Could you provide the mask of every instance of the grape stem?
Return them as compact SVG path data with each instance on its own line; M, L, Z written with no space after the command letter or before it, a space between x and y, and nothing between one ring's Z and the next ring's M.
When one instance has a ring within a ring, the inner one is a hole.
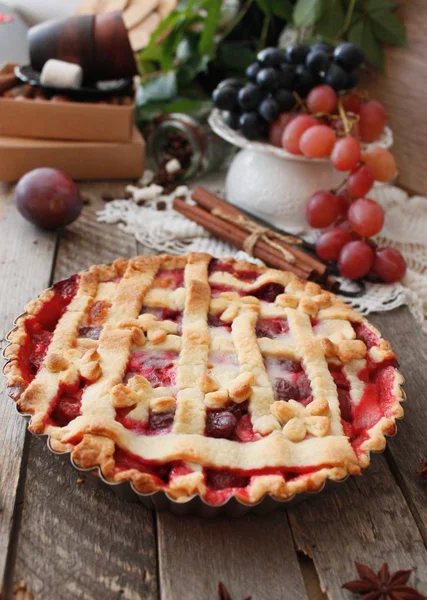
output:
M335 38L339 40L340 39L341 39L350 26L352 18L356 4L356 0L350 0L344 23L342 27L336 35Z
M264 19L262 30L258 46L259 49L262 49L265 45L271 20L271 16L270 15L266 15Z
M234 19L231 20L226 28L222 34L222 39L225 39L239 22L241 21L249 9L252 4L253 4L254 0L248 0L245 4L238 12Z
M345 110L342 104L342 102L341 97L338 97L338 107L339 115L343 123L344 127L344 131L346 136L350 133L353 126L353 125L348 118Z
M295 91L292 92L292 93L296 100L297 104L304 112L308 112L308 110L306 104L299 94Z

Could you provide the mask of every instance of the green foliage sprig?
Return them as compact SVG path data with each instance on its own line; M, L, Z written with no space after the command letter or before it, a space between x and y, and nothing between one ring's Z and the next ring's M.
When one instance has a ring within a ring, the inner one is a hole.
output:
M182 110L182 102L201 109L207 96L200 90L191 85L197 75L206 71L210 63L229 75L241 74L254 59L257 51L265 46L270 25L274 17L284 20L299 31L299 39L308 41L323 40L336 44L343 40L348 40L356 43L364 49L367 62L382 71L384 67L384 44L404 46L406 42L405 30L396 12L399 5L392 0L247 0L242 3L237 14L230 16L225 9L225 0L181 0L177 8L164 19L153 33L147 47L138 54L138 62L143 85L140 103L147 110L149 104L155 111L166 102L169 109ZM244 43L229 42L228 37L254 4L259 8L263 16L263 26L258 40L242 41Z
M396 12L399 4L391 0L297 0L293 13L293 22L297 28L311 28L311 34L317 38L335 43L344 39L357 43L364 50L367 62L382 71L384 67L384 44L406 46L406 36L404 27Z

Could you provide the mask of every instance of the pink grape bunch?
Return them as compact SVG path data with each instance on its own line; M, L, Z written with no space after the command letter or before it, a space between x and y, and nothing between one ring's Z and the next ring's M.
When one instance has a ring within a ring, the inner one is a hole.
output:
M270 128L270 141L274 144L283 146L290 153L303 155L309 158L329 158L336 169L348 173L345 183L337 193L325 190L318 191L310 199L307 206L307 220L311 227L324 230L316 241L316 251L321 260L337 262L340 273L349 279L359 279L368 275L389 283L400 281L406 272L406 262L397 249L377 247L370 238L380 232L384 223L384 211L378 203L367 196L375 181L386 182L396 175L396 163L390 151L381 147L373 147L363 150L360 141L373 142L381 136L386 125L387 117L384 107L376 100L362 102L358 96L352 93L339 97L331 87L323 85L312 89L306 100L307 113L292 116L283 114ZM348 123L347 116L351 117L352 123Z

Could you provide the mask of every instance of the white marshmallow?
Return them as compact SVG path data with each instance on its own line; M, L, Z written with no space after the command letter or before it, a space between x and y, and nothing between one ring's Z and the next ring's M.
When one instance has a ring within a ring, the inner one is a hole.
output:
M63 88L80 88L83 80L83 71L81 66L79 65L55 59L49 59L43 67L40 78L41 84L48 87Z
M148 201L157 200L163 192L163 187L159 186L155 184L151 184L150 186L141 189L137 188L136 190L130 190L133 194L133 198L135 202L144 201Z
M181 169L181 165L179 161L175 158L173 158L166 163L165 168L167 172L167 173L172 174L177 172Z

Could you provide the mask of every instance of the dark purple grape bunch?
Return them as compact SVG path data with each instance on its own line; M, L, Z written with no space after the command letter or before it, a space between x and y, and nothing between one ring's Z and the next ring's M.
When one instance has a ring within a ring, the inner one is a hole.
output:
M234 78L224 79L214 91L212 97L215 106L222 110L225 123L234 130L239 129L247 139L261 139L267 137L269 125L276 120L281 113L288 112L296 106L297 95L302 98L306 97L313 87L325 83L333 88L338 92L355 87L358 83L357 69L364 62L364 54L361 47L347 41L335 47L322 41L311 46L301 43L289 45L286 51L275 48L266 48L258 53L256 62L251 64L246 70L247 82Z

